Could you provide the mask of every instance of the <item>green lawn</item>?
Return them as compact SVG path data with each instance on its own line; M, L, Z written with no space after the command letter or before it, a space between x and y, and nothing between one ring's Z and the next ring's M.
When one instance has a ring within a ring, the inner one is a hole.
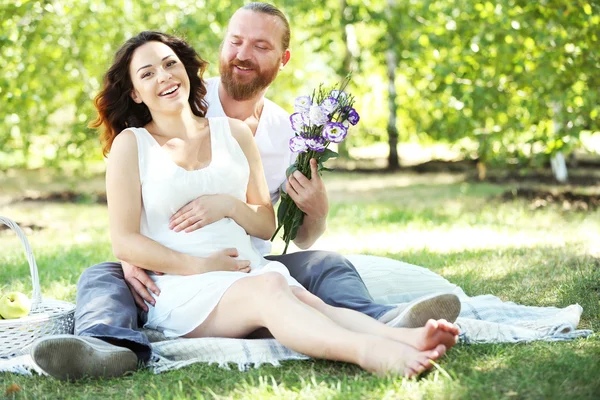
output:
M527 305L562 306L578 303L585 307L580 328L600 331L600 211L574 212L557 203L533 210L531 201L521 200L501 201L500 194L514 186L471 183L458 175L430 174L361 175L335 173L327 176L331 208L328 232L316 246L346 253L364 253L385 256L428 267L460 286L470 295L489 294ZM13 396L18 399L61 398L134 398L157 399L186 398L387 398L487 398L600 398L600 336L570 342L509 345L456 345L440 363L440 368L416 380L378 378L350 365L321 361L286 362L280 367L265 366L245 372L204 365L196 365L160 375L144 371L119 379L81 382L68 384L41 377L28 377L0 374L0 397L14 382L23 389ZM38 262L44 296L74 301L78 275L88 266L112 258L108 237L106 208L91 201L95 192L102 189L102 177L89 178L82 182L72 178L50 179L35 174L26 176L5 175L0 177L0 213L27 225L40 226L28 235ZM9 231L0 231L0 290L30 291L29 272L18 240ZM45 190L70 189L87 193L78 204L11 201L27 187Z

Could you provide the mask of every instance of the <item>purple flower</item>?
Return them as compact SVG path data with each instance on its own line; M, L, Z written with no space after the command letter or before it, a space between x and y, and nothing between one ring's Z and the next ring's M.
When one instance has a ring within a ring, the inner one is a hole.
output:
M295 112L302 112L300 113L308 112L310 108L312 105L312 101L310 96L301 96L297 98L296 97L294 108Z
M352 125L356 125L359 122L360 118L359 114L357 112L354 108L352 108L348 116L348 120Z
M310 107L309 114L309 120L311 126L321 126L330 121L329 120L328 114L324 108L320 106L314 105Z
M338 100L342 100L347 98L347 94L343 91L337 90L332 90L330 94L331 97Z
M290 120L291 124L292 127L295 132L301 132L309 123L307 116L305 114L298 112L296 112L290 116Z
M347 134L347 129L342 123L338 122L330 122L325 125L323 132L323 137L327 140L334 143L340 143L346 138Z
M311 138L305 139L305 141L308 147L309 148L314 151L321 152L325 151L325 139L318 137L314 137L316 138Z
M332 114L335 109L337 108L338 104L338 100L332 97L327 98L322 101L321 106L328 114Z
M346 120L349 121L352 125L356 125L359 121L360 120L360 116L359 115L355 109L348 106L346 106L342 111L342 113L346 114Z
M308 148L307 143L305 139L299 136L294 136L296 137L291 138L289 142L289 147L292 152L297 153L301 153L306 152Z

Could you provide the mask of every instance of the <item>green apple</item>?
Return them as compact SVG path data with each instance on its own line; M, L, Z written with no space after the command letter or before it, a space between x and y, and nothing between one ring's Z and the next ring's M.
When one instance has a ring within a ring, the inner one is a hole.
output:
M4 295L0 298L0 316L5 319L12 319L21 318L29 315L31 304L30 300L25 294L18 292L11 292Z

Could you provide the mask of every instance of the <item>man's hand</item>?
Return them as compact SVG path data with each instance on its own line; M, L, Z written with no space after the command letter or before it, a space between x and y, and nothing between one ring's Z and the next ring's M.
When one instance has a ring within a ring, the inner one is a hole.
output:
M155 301L153 297L150 293L151 290L157 297L160 293L159 288L149 276L146 270L122 261L121 262L125 280L134 298L136 304L145 311L148 312L148 307L144 300L153 305L155 305ZM157 272L154 274L162 275L162 273Z
M170 219L169 228L176 232L184 231L188 233L210 224L226 217L230 214L234 206L231 197L227 195L204 195L190 202L177 211Z
M239 260L234 257L240 256L236 248L227 248L211 254L208 259L209 266L212 271L222 271L243 272L247 273L251 271L250 265L250 261L246 260Z
M311 159L310 162L312 176L310 180L299 171L295 171L291 174L286 183L286 192L296 204L298 208L310 217L314 219L323 219L327 216L329 209L328 199L325 186L318 172L316 159Z

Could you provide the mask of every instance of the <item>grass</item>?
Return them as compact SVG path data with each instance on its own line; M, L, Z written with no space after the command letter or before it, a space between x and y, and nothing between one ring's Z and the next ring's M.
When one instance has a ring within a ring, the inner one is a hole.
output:
M326 176L331 206L328 231L315 247L350 253L364 253L389 257L427 267L459 285L470 295L493 294L503 299L529 305L562 307L577 302L585 308L579 328L600 330L600 211L586 212L565 211L559 204L534 210L527 200L502 201L499 195L513 186L469 183L461 175L438 174L361 175L336 173ZM457 345L440 363L440 368L416 380L409 380L375 377L351 365L324 361L284 362L281 367L264 366L244 372L200 364L160 375L142 371L119 379L90 380L69 384L41 377L26 377L0 373L0 396L14 383L22 389L6 397L19 399L142 398L146 399L219 398L419 399L592 398L600 397L600 336L594 336L569 342L505 345ZM85 267L112 258L108 236L106 207L89 201L94 196L82 196L81 203L11 202L27 187L44 191L62 189L94 193L102 189L102 178L91 177L80 185L71 178L62 181L29 175L23 179L13 176L0 178L4 198L0 195L0 214L16 220L21 224L41 227L28 233L39 267L43 296L75 301L77 277ZM19 241L9 231L0 231L0 290L30 291L29 273ZM282 244L277 242L275 250L282 250Z

